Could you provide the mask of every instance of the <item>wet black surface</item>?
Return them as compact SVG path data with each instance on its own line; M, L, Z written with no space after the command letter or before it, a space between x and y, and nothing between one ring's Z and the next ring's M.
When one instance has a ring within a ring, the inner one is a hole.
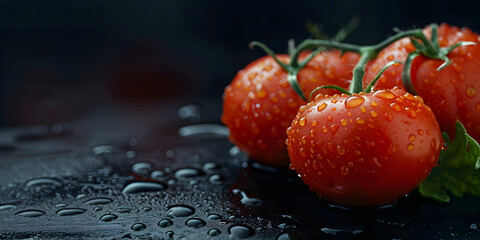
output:
M421 198L416 191L394 204L378 208L362 208L350 209L330 204L318 199L300 180L294 172L265 167L249 162L246 156L226 139L227 130L218 122L219 116L212 113L217 106L200 104L178 108L182 105L158 105L140 109L133 106L114 109L101 109L73 122L30 128L9 128L0 131L0 239L39 238L44 239L243 239L480 239L480 199L469 195L459 198L453 198L450 204L440 204Z

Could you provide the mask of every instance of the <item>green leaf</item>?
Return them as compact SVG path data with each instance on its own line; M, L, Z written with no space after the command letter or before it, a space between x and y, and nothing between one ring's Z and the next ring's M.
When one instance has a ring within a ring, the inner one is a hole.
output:
M452 142L446 133L443 134L447 147L446 149L442 150L440 154L439 165L435 167L425 181L420 184L419 191L423 196L429 198L442 202L449 202L450 198L447 192L455 196L460 197L467 192L480 197L480 171L477 169L480 168L480 145L472 137L468 135L463 125L457 121L455 128L455 140Z

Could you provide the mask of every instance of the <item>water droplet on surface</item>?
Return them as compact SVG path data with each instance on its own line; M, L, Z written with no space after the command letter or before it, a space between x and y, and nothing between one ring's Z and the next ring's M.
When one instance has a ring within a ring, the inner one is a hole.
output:
M141 231L147 228L147 226L145 224L141 223L136 223L132 225L131 228L134 231Z
M210 176L209 179L210 182L215 184L219 184L223 183L223 182L225 179L226 178L221 175L217 174L214 174Z
M152 179L159 180L163 179L166 175L164 171L158 170L154 170L156 171L152 171L150 174L150 176Z
M350 96L352 97L348 97L345 101L345 106L348 108L353 108L358 106L362 104L365 100L363 97L359 96Z
M45 215L46 213L40 210L30 209L29 210L25 210L17 212L16 214L17 216L28 217L34 218L35 217L39 217Z
M259 199L253 198L248 197L245 192L242 191L238 189L234 189L232 192L237 195L240 194L241 196L241 200L240 198L241 203L247 206L254 207L256 207L262 205L263 203L264 202Z
M213 220L220 220L221 218L221 216L217 214L209 214L208 217L208 219Z
M191 105L186 105L179 108L177 112L178 116L183 119L187 119L191 121L193 123L197 123L201 121L201 112L202 112L200 107L196 105L190 104Z
M146 175L153 167L154 166L150 163L146 162L139 162L134 164L133 163L131 170L132 168L132 172L141 175Z
M233 225L227 229L230 236L230 238L237 239L245 239L251 237L255 234L255 231L250 227L246 225Z
M11 209L16 208L16 205L12 204L0 204L0 210L7 210Z
M85 204L90 205L103 205L108 204L112 202L113 202L113 200L109 198L103 197L99 197L97 198L93 198L86 201L85 200Z
M164 228L168 227L173 225L173 222L171 220L165 219L163 219L159 221L158 224L159 227Z
M108 222L112 221L118 218L118 216L111 214L106 214L100 217L100 219L101 221Z
M173 238L174 234L174 232L172 231L167 231L166 234L168 238Z
M86 212L86 210L85 209L77 208L64 208L66 209L62 209L56 212L60 216L70 216L82 214Z
M166 189L166 185L162 183L156 182L135 182L128 184L122 191L123 194L132 194L146 192L155 192L162 191Z
M188 219L185 223L186 226L192 228L198 228L202 227L206 225L206 222L204 220L197 218L190 218L192 219Z
M221 231L219 229L215 228L210 230L206 233L211 237L214 237L220 235L221 233Z
M105 145L101 145L93 147L91 150L94 155L97 155L109 153L119 152L127 150L129 148L125 145L121 144L109 144Z
M204 136L211 136L226 137L230 134L228 128L222 125L212 124L199 124L197 125L193 125L187 126L180 128L178 132L181 137L185 137Z
M204 172L198 169L192 168L182 168L184 169L180 169L175 172L175 177L179 179L191 178L198 177L204 175Z
M386 100L391 99L397 98L396 97L391 91L387 90L379 90L381 91L377 91L372 95L378 98Z
M317 106L317 111L320 112L324 110L327 106L327 104L325 103L323 103Z
M60 186L61 184L59 181L53 178L36 178L28 180L25 184L26 187L32 187L42 185L51 185Z
M120 208L116 209L117 212L122 213L127 213L131 212L131 209L129 208Z
M195 211L192 207L184 205L177 205L169 207L167 213L169 216L178 217L186 217L194 214L195 212Z
M288 233L283 233L279 235L276 239L277 240L301 240L302 238L300 234L295 232L290 232Z
M97 206L93 208L93 211L98 212L102 210L103 210L103 208L99 206Z
M221 165L217 163L213 162L208 162L204 164L203 164L202 168L204 169L202 170L209 172L207 171L212 171L217 170L221 168Z

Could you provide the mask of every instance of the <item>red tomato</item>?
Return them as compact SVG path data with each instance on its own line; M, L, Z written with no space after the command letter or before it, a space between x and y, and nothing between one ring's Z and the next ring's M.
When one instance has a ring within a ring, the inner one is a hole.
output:
M428 175L437 162L443 142L439 126L429 107L424 104L421 98L410 94L399 88L391 90L382 90L365 94L324 96L318 95L315 100L300 108L298 113L287 132L287 146L291 161L291 166L311 189L326 200L349 206L380 206L394 201L417 187Z
M455 124L458 120L462 122L471 136L478 141L480 141L480 96L477 92L480 88L480 44L458 47L447 55L452 63L441 71L436 70L444 61L431 59L422 56L417 57L412 64L411 73L411 80L419 96L424 99L426 104L431 107L439 123L442 130L447 132L452 137L454 136ZM367 71L365 79L369 81L388 62L393 59L405 61L407 54L415 49L408 39L403 39L384 49L372 63ZM467 28L452 27L446 24L441 24L438 29L439 43L440 47L446 47L451 46L461 41L468 41L480 43L480 36ZM399 64L386 70L376 84L375 89L387 89L396 86L403 86L401 82L401 73L404 66ZM428 26L424 31L428 38L431 32Z
M286 130L295 116L300 106L307 103L296 94L287 81L287 72L280 67L270 56L265 56L251 63L237 74L230 85L226 87L224 97L222 121L230 130L230 140L249 155L251 159L267 165L278 166L288 166L289 160L285 144ZM310 61L297 75L299 85L307 97L317 87L322 85L331 84L347 87L349 81L352 77L352 70L359 57L356 53L347 53L340 59L340 51L328 51L319 54ZM289 59L287 55L277 55L280 61L287 63ZM317 92L327 94L335 91L326 89Z

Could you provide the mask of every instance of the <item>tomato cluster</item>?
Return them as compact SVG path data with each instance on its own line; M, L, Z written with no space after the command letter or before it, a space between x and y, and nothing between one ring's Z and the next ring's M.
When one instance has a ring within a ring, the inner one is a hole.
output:
M322 198L348 206L376 206L392 202L414 189L426 178L437 163L444 144L441 131L445 131L453 137L457 120L463 122L474 139L480 139L480 96L475 91L480 88L480 45L468 45L480 42L480 36L472 31L442 24L439 28L406 31L373 46L359 47L326 41L306 41L298 46L298 51L319 47L339 48L344 54L334 50L325 51L315 56L297 75L296 82L288 81L289 73L283 64L288 62L288 55L267 56L255 61L239 72L225 91L222 120L230 130L230 140L247 153L252 160L274 166L288 166L295 170L306 184ZM398 63L388 68L393 60L406 62L405 66ZM302 96L314 96L313 101L305 101ZM304 95L294 91L295 87L300 88ZM342 89L350 85L349 90Z

